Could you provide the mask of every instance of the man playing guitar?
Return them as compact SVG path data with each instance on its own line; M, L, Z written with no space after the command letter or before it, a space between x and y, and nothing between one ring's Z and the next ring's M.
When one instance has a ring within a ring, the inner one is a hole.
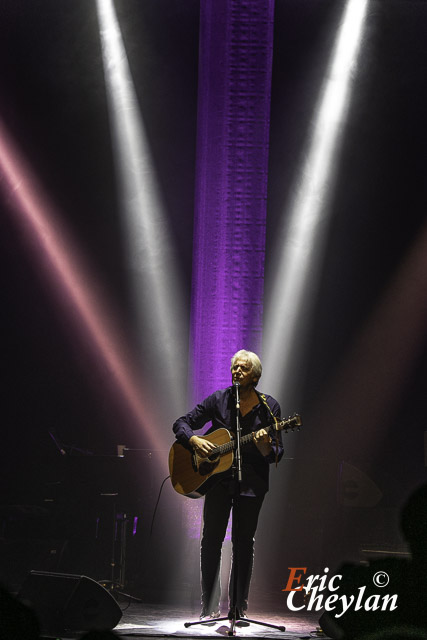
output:
M245 621L253 562L254 538L261 506L269 486L269 464L280 460L283 454L280 430L266 426L275 424L280 418L280 407L277 401L270 396L257 392L256 387L263 371L259 357L253 352L240 350L231 359L232 382L239 385L240 404L239 415L242 437L246 435L248 442L242 452L242 480L240 487L238 518L238 558L233 549L233 564L237 561L238 570L236 602L233 601L233 565L231 571L229 590L230 619L233 611L237 610L237 619ZM230 468L209 479L214 483L206 492L203 515L203 529L201 543L201 570L202 604L201 619L220 617L220 602L221 596L220 573L221 552L233 500L234 484L232 469ZM217 391L197 405L192 411L176 420L172 428L179 443L207 461L217 446L209 440L209 434L225 427L232 435L236 428L236 410L235 386ZM204 437L196 436L193 431L200 429L209 421L213 424Z

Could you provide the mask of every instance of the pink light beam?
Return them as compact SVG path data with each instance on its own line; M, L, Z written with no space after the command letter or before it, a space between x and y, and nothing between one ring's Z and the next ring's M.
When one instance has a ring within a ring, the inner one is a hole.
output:
M112 309L101 297L95 280L84 263L81 253L75 246L60 219L60 215L49 200L0 120L0 170L3 175L3 188L7 191L17 217L16 220L24 233L31 241L31 245L37 265L48 279L57 301L66 306L68 314L73 310L74 330L91 346L97 365L101 365L109 374L115 402L133 419L137 428L142 430L154 449L164 449L168 447L161 437L158 427L161 418L153 408L152 394L148 391L146 382L142 380L124 339L117 328L118 322Z

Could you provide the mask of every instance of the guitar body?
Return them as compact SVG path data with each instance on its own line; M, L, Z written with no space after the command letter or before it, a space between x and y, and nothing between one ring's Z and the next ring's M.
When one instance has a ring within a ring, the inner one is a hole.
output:
M233 462L234 455L232 450L224 455L217 455L209 457L201 457L193 451L187 449L177 442L171 448L169 455L169 467L172 485L177 492L188 497L197 498L203 496L213 483L208 481L212 476L229 470ZM200 436L217 446L231 442L232 438L230 433L226 428L221 428L205 436Z

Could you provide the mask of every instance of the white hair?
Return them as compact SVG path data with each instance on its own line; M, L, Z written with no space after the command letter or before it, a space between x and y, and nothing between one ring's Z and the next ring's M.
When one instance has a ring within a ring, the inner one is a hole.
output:
M254 386L256 386L262 374L262 365L260 359L256 353L242 349L237 352L232 356L231 361L231 368L233 367L236 360L240 358L245 360L250 363L251 369L253 373L257 379Z

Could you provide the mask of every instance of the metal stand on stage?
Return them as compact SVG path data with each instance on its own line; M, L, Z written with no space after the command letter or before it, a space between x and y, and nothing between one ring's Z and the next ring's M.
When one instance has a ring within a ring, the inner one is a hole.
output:
M238 519L240 496L240 489L242 478L241 438L240 413L240 404L239 383L235 382L233 384L235 393L236 405L236 450L233 465L234 491L232 502L232 532L233 566L232 601L235 605L231 610L231 620L229 616L184 623L185 628L199 624L207 625L211 625L225 620L230 621L230 627L228 632L228 636L234 636L236 626L249 626L249 624L255 624L279 630L285 632L287 627L247 618L240 618L237 603L238 573L238 550L239 538L238 525L239 517Z
M111 592L114 597L121 596L126 598L135 602L143 602L138 598L122 591L125 587L126 569L126 543L128 519L126 513L117 510L117 506L115 500L118 494L103 494L101 495L114 497L113 510L111 560L110 564L111 570L111 579L97 581L104 587Z
M111 574L109 579L104 579L99 581L105 588L111 591L123 588L125 583L126 544L126 527L127 523L126 514L117 512L117 507L116 500L119 494L100 494L104 497L113 498L112 515L112 534L111 549L110 570ZM119 543L119 554L116 549Z

